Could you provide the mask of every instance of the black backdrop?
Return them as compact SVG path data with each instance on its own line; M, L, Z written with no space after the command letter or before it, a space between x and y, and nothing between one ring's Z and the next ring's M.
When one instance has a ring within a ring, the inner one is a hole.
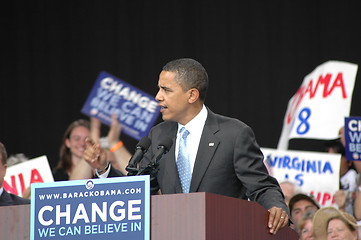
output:
M282 124L288 101L302 83L303 77L320 64L329 60L338 60L361 64L361 22L359 1L241 1L237 0L217 2L206 0L143 1L79 0L73 1L40 0L36 1L8 1L0 7L1 32L0 129L0 141L6 145L9 154L22 153L31 158L46 154L52 166L56 163L63 133L68 124L77 118L87 118L79 112L99 72L104 70L153 95L157 92L158 77L161 67L170 60L181 57L195 58L205 66L210 78L210 88L206 103L213 111L243 120L254 129L258 142L263 147L276 148L282 128ZM361 115L360 101L361 97L360 78L358 73L354 92L351 115ZM294 149L321 150L322 144L316 144L310 140L292 140L290 147ZM136 141L124 135L123 139L130 150L134 148Z

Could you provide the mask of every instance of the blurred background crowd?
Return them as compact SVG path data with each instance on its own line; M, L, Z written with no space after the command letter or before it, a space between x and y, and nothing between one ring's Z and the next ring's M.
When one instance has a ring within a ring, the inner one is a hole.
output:
M361 35L359 14L360 4L356 1L333 2L325 1L232 1L222 4L209 1L173 1L169 2L115 1L16 1L8 1L1 9L0 25L4 33L1 58L0 105L2 112L0 123L0 140L5 146L9 165L43 155L47 156L55 180L67 180L72 178L72 168L81 158L87 136L91 136L109 152L109 158L116 167L123 171L138 141L121 133L120 123L114 120L111 126L103 126L99 120L86 117L80 111L100 71L107 71L152 95L158 90L156 84L160 67L169 60L181 57L191 57L200 61L208 71L211 86L205 104L216 112L242 120L253 128L260 147L276 148L281 132L288 101L298 89L304 77L317 66L329 60L339 60L357 64L361 64ZM336 153L341 153L340 178L340 189L335 195L336 206L321 209L314 197L302 192L291 182L283 182L281 186L290 207L293 227L299 234L301 239L325 239L332 235L345 234L352 239L357 235L357 221L361 221L361 185L359 179L361 167L344 159L344 143L341 129L339 140L291 139L288 149ZM350 112L350 116L361 116L361 81L357 74Z

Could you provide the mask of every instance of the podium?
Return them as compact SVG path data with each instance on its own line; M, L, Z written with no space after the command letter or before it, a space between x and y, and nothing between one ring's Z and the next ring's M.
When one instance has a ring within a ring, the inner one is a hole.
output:
M252 202L210 193L199 192L199 193L161 195L152 196L151 201L151 239L154 240L249 240L298 240L298 234L293 230L287 226L278 231L276 235L270 234L267 225L268 215L268 211L256 202Z
M151 197L151 240L248 240L297 240L298 236L296 232L289 227L285 227L278 231L276 235L270 235L267 227L268 211L257 203L214 194L200 192L200 193L157 195ZM3 221L0 225L1 239L6 239L29 240L30 236L30 205L12 206L0 207L0 215Z

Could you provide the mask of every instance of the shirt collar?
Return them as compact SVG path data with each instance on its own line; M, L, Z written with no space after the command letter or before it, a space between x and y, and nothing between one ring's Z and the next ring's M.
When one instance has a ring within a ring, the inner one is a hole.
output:
M190 133L191 134L198 135L202 133L205 122L207 118L208 113L207 109L204 104L200 112L190 121L185 125L179 124L178 122L178 134L182 127L185 127Z

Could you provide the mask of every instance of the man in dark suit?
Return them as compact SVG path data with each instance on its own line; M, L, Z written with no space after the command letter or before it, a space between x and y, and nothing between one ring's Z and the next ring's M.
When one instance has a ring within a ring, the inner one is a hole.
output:
M243 199L247 199L258 202L270 212L268 225L270 232L274 234L281 228L287 225L289 221L289 210L284 201L283 195L276 179L269 175L263 161L263 156L257 143L253 132L251 128L239 120L219 115L214 113L204 105L208 84L208 74L201 64L192 59L177 59L166 64L160 74L158 85L159 89L156 98L161 108L162 117L164 121L151 129L149 136L152 142L142 161L142 165L147 165L151 160L165 136L173 140L173 144L169 151L159 161L159 169L156 180L156 186L162 194L197 192L208 192ZM98 151L94 145L90 144L84 154L85 161L102 170L101 174L108 176L114 176L114 170L105 162L105 155ZM180 132L182 128L186 129L187 135L185 142L181 141ZM179 165L183 159L187 159L186 165ZM187 151L182 151L185 145Z
M28 199L22 198L18 196L11 193L6 192L4 188L2 186L6 172L7 166L7 153L5 148L3 144L0 142L0 206L18 205L25 204L30 204L30 200Z

